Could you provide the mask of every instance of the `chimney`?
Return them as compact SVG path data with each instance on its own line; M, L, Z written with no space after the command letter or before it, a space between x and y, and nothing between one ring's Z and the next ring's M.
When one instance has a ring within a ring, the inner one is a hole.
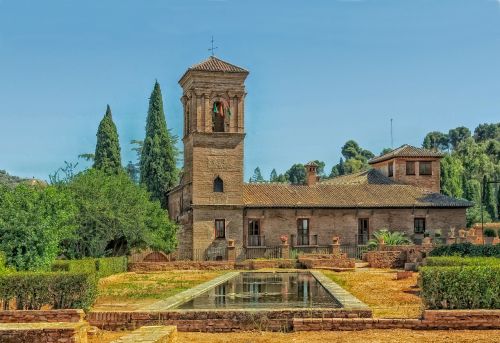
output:
M305 165L306 171L306 182L307 186L313 186L316 184L317 180L317 169L318 165L315 162L311 161Z

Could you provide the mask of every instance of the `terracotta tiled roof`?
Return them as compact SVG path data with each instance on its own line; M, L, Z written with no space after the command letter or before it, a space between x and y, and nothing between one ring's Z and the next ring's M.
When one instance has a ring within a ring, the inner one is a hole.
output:
M313 186L296 185L277 183L260 183L245 184L243 190L243 199L246 207L289 207L364 208L451 207L470 207L472 203L459 199L452 198L438 193L430 193L411 185L395 183L373 169L372 171L344 176L321 182Z
M369 162L371 164L391 159L397 157L424 157L437 158L445 156L442 153L422 148L419 148L406 144L389 152L383 155L376 157L372 158Z
M210 56L207 60L201 62L190 67L188 70L203 71L221 72L225 72L248 73L248 71L242 68L224 61L214 56Z

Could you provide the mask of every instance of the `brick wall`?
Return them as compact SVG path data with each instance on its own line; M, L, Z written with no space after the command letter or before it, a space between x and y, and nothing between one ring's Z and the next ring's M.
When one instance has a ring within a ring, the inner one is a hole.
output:
M88 324L84 323L12 323L6 324L0 324L0 341L3 343L35 342L54 343L87 343L87 336Z
M406 261L406 253L402 251L371 251L363 254L363 260L369 263L370 267L375 268L391 268L395 269L399 268L403 268Z
M63 309L61 310L22 310L0 311L0 323L25 323L48 322L79 322L83 321L85 314L83 310L77 309Z
M334 255L330 254L326 255L314 254L302 254L304 255L299 255L298 260L299 262L309 269L319 268L338 269L346 269L355 267L355 260L353 259L347 258L346 254L340 254Z

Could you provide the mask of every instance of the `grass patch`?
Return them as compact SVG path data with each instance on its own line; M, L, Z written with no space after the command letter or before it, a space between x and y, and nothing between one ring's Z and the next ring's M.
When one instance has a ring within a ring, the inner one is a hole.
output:
M356 271L349 271L338 273L330 271L323 271L324 274L369 306L373 311L373 316L379 318L416 318L420 317L422 309L422 303L421 298L413 294L405 292L417 283L417 273L414 273L413 277L407 279L399 280L394 280L395 271L375 269L363 269Z

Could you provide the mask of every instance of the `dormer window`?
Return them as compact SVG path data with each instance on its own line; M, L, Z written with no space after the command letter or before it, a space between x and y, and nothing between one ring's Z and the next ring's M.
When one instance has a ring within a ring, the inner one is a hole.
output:
M415 175L415 162L413 161L407 161L406 164L406 175Z
M428 161L423 161L419 162L419 175L432 175L432 163Z
M223 181L220 177L218 177L214 179L213 186L214 192L224 192L224 188Z

